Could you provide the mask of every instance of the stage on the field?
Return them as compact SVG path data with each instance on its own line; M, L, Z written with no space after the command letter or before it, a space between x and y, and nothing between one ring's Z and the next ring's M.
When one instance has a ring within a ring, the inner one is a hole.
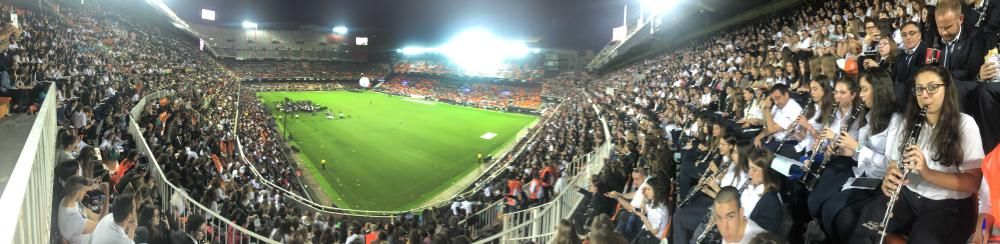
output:
M371 92L360 93L339 91L335 92L263 92L258 94L268 107L276 119L280 129L283 113L275 109L275 105L287 97L293 100L310 100L317 105L328 107L334 118L330 119L325 111L313 113L297 113L299 117L289 116L287 124L294 145L300 149L299 158L337 205L347 208L371 210L408 210L434 197L479 167L477 153L495 153L514 140L515 135L537 118L521 114L498 112L434 102L414 102L407 98ZM488 133L496 133L493 138L486 140L480 137ZM326 161L325 169L320 168L322 159ZM341 111L346 119L339 119Z

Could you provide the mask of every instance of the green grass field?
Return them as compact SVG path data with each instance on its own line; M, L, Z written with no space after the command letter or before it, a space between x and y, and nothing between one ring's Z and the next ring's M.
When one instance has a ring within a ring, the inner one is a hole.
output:
M300 113L298 118L288 117L287 126L293 138L292 144L301 149L297 156L336 205L347 208L370 210L408 210L429 200L478 168L477 152L494 153L513 141L517 133L537 118L533 116L498 112L441 103L411 100L407 98L370 92L360 93L339 91L335 92L263 92L257 94L277 118L283 114L273 107L286 97L295 100L309 100L318 105L328 107L335 115L341 111L354 118L329 120L324 111L315 114ZM487 141L479 137L490 132L498 134ZM320 169L320 161L326 159L326 169ZM280 129L283 120L277 119Z

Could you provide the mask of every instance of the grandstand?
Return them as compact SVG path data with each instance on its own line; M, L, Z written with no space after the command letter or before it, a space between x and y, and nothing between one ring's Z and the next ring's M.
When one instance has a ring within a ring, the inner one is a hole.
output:
M264 59L330 61L359 62L367 62L367 46L354 45L354 39L332 34L325 30L320 31L305 27L297 30L278 30L231 28L192 24L190 28L201 39L206 42L208 47L219 57L231 58L239 60L260 60Z
M998 42L1000 3L988 0L778 1L641 1L626 8L624 22L585 70L547 74L551 58L534 55L476 70L447 55L404 55L392 61L368 61L369 49L338 33L310 28L287 30L260 28L235 29L182 18L160 0L29 1L0 1L0 50L0 206L9 213L0 222L0 243L794 243L992 243L1000 241L1000 228L995 223L1000 157ZM418 166L384 162L354 162L343 172L317 171L344 166L309 156L348 154L342 138L361 138L373 148L357 159L422 157ZM446 189L427 196L392 195L392 204L336 200L338 192L360 190L362 180L379 195L414 191L412 184ZM490 137L451 139L440 126L458 133L480 124L497 124L512 117L520 122L504 135L510 142L482 142ZM440 116L425 123L403 124L407 117ZM366 179L365 171L407 171ZM435 114L425 107L445 103L450 112ZM322 189L323 180L340 185L335 192ZM435 157L441 147L460 157ZM393 146L378 148L378 141L395 140ZM473 162L444 170L435 166ZM341 128L319 130L320 123ZM453 172L474 169L467 177Z

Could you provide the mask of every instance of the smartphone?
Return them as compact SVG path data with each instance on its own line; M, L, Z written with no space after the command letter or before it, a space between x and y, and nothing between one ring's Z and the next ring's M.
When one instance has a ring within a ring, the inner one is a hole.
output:
M103 161L101 151L99 147L95 147L93 148L95 153L96 159L98 161Z
M20 28L17 14L15 13L11 13L10 18L10 20L13 26L17 28Z

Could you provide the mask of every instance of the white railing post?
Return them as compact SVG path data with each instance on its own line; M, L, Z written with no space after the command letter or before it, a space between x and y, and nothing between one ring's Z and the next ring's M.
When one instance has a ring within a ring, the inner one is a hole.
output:
M55 81L49 87L46 96L34 121L18 157L13 170L0 198L0 210L10 214L0 220L0 243L50 243L50 235L54 177L54 171L56 156L57 134Z

